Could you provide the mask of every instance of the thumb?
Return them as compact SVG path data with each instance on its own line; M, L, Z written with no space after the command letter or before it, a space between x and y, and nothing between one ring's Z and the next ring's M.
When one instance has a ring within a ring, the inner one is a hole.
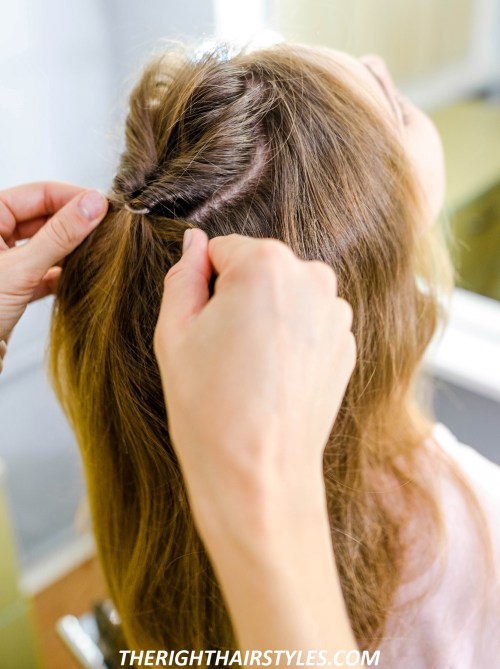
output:
M48 220L28 242L20 248L25 259L25 267L31 271L33 277L41 280L50 268L58 263L78 246L90 233L104 217L108 208L108 202L104 195L94 190L90 190L78 195L71 200Z
M209 299L209 283L212 273L212 267L208 255L208 238L205 232L197 228L190 228L185 231L183 250L183 254L180 260L171 267L165 278L163 298L158 323L158 327L178 330L185 325L189 318L199 313Z

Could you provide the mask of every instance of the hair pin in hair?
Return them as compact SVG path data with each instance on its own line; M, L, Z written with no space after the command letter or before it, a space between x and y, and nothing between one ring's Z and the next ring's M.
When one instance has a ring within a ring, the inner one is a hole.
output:
M127 203L125 203L124 208L131 213L141 215L150 213L150 208L146 207L139 209L134 209L130 207Z

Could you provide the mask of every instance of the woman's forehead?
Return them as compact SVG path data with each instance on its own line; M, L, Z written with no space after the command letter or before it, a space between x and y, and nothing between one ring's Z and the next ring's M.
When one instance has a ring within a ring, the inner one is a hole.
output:
M335 75L343 80L345 84L353 89L356 94L369 99L385 119L394 117L394 111L390 102L381 87L367 67L361 60L345 52L322 46L316 46L301 44L299 46L306 56L311 56L316 61L320 57L323 64L331 68Z

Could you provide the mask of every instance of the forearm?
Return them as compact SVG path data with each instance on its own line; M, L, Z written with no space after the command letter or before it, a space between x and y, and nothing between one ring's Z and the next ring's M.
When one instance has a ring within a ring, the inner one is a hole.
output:
M311 504L306 515L301 515L299 522L293 514L285 518L276 518L276 535L254 535L255 550L244 550L243 545L220 531L207 537L206 543L225 597L241 650L303 650L303 655L309 651L325 650L330 661L338 650L348 651L357 648L345 607L332 548L326 505L319 497L317 503Z

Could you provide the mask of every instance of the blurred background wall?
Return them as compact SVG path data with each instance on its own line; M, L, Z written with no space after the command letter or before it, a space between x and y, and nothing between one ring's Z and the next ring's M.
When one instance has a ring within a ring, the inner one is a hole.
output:
M412 97L417 104L432 107L449 102L456 97L469 93L483 83L488 84L497 77L500 70L499 7L497 0L414 0L349 0L269 0L269 22L291 39L330 46L357 55L376 53L384 57L394 78L401 87L413 93Z
M106 189L110 182L120 149L127 93L147 56L166 39L197 40L214 32L214 8L210 2L187 0L180 3L169 0L91 0L67 2L63 0L17 0L0 4L0 188L33 180L56 179ZM31 565L75 537L73 521L83 490L79 460L72 435L51 392L43 365L43 359L51 308L51 299L30 306L9 344L9 362L0 381L0 456L6 462L8 491L23 565Z
M374 51L384 56L402 90L432 113L444 138L450 177L446 213L458 252L456 262L466 269L461 285L484 296L478 299L482 316L471 316L468 299L457 302L458 320L475 339L467 341L468 368L463 367L463 338L444 340L451 362L442 357L438 376L440 388L436 401L438 417L457 429L463 439L482 446L491 457L498 457L500 386L492 370L491 356L498 350L476 345L485 336L491 342L498 312L489 304L500 297L500 209L499 205L500 163L500 0L256 0L252 1L156 0L17 0L0 6L0 188L32 180L58 179L106 189L112 177L120 146L127 93L146 56L168 38L200 41L215 36L244 41L262 29L281 33L287 38L345 49L356 55ZM32 565L75 538L74 516L84 490L75 442L51 393L42 363L52 302L48 300L31 306L13 336L0 385L0 455L7 463L8 488L23 568ZM472 317L477 330L468 327Z

